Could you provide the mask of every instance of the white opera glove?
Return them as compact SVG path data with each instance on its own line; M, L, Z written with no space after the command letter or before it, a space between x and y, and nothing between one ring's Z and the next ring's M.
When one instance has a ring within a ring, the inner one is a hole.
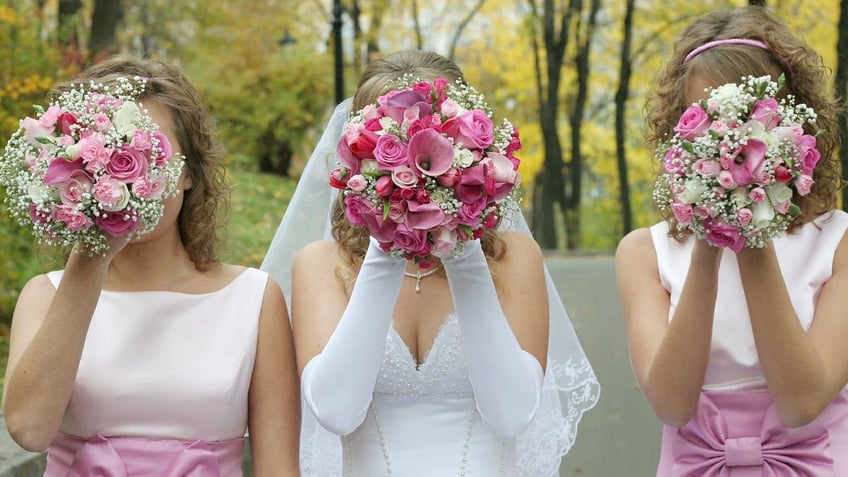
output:
M456 313L463 338L465 354L477 408L488 428L501 439L512 439L525 430L534 416L540 400L543 378L543 369L535 357L522 349L511 329L499 302L495 286L479 240L466 242L462 256L442 258L442 263L445 268Z
M386 339L402 283L406 260L389 255L380 249L378 243L372 238L346 308L336 328L322 351L308 362L302 373L302 392L306 403L320 424L331 432L344 436L355 430L364 420L371 402L377 377L384 353Z

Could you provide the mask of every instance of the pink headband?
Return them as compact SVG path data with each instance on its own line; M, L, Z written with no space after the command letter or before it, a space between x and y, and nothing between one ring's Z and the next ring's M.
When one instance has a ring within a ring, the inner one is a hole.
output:
M769 46L764 42L757 40L742 38L730 38L728 39L724 39L712 41L704 44L688 53L683 62L684 64L702 52L711 48L718 46L730 44L741 44L755 46L769 51Z

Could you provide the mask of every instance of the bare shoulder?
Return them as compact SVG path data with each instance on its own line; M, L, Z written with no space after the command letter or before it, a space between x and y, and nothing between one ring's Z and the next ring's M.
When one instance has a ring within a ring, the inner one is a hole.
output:
M617 247L616 254L616 264L631 263L634 261L644 261L653 260L656 255L653 240L650 229L646 228L639 228L630 232L621 239Z
M304 267L315 270L316 269L335 269L341 258L339 244L334 240L322 240L308 244L295 254L293 264L293 268L302 270Z
M46 274L39 274L28 280L20 292L17 306L20 306L28 302L35 301L41 302L45 300L48 304L57 290Z
M512 231L501 233L501 237L506 246L506 252L502 260L508 262L534 260L542 261L542 252L538 243L534 240L532 236L523 233Z

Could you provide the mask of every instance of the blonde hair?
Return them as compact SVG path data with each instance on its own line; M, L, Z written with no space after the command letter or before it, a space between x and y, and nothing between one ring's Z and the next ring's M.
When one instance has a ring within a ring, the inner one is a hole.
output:
M457 80L465 82L464 76L460 68L451 60L433 52L414 50L405 50L392 53L369 63L361 78L352 102L351 111L355 112L370 104L376 102L377 98L396 87L396 81L406 75L410 75L422 81L432 81L440 77L447 79L451 83ZM344 211L343 194L339 194L331 215L332 234L339 245L347 270L337 272L343 280L350 282L355 278L354 270L358 270L369 244L369 234L366 228L352 225L347 221ZM489 260L500 260L506 251L506 245L495 230L488 229L480 239L484 252Z
M790 231L822 214L835 208L842 183L839 173L839 163L835 153L840 141L836 119L839 108L828 81L829 72L820 55L789 29L787 25L766 8L761 6L752 6L729 11L709 13L694 20L681 34L665 67L659 71L654 82L654 91L646 104L647 138L652 147L658 148L673 135L673 128L687 107L686 100L687 87L693 78L699 78L714 86L726 83L738 83L744 75L758 76L769 75L776 80L782 73L786 80L781 96L792 94L798 103L804 103L814 109L818 116L815 126L804 126L808 134L824 131L817 139L817 148L821 154L821 159L814 172L814 184L810 194L795 199L802 211L790 227ZM683 61L688 53L711 41L731 38L757 40L767 44L767 49L745 44L723 44L704 50L688 61ZM674 224L674 216L669 212L665 218Z
M168 108L174 124L176 137L185 158L185 171L191 181L191 188L184 191L183 204L177 221L182 241L191 259L199 270L204 270L218 263L221 240L219 233L229 200L229 193L224 166L215 142L208 114L195 88L178 67L159 60L146 59L142 60L125 56L114 56L89 68L71 82L57 86L51 94L55 96L72 85L92 80L103 83L113 82L119 77L137 76L147 78L145 90L138 100L151 99Z

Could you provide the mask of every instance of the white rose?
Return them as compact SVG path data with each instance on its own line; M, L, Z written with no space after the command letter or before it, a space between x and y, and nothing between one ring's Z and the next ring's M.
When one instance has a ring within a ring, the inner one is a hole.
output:
M700 200L703 195L707 190L707 188L705 184L699 180L690 180L685 183L684 189L678 196L681 201L688 204L693 204Z
M364 174L375 174L380 171L380 167L376 160L368 159L364 159L361 163L361 172Z
M730 198L733 204L740 208L745 207L750 201L749 194L746 188L739 187L735 189L731 192Z
M118 189L117 189L120 195L113 204L109 205L110 204L101 203L101 208L105 210L114 212L123 210L127 205L129 201L130 197L130 191L125 183L119 183Z
M756 229L762 229L767 227L773 219L775 215L774 207L767 201L755 202L751 207L753 215L752 223Z
M454 148L454 159L453 163L456 168L464 169L470 167L474 160L474 157L471 151L467 149L460 149Z
M77 144L73 144L66 147L65 152L70 160L75 160L80 157L81 152L81 148Z
M793 195L792 189L785 184L780 182L765 187L766 192L771 204L776 205L789 201Z
M141 114L137 104L131 101L125 101L115 113L112 119L113 126L123 135L130 135L133 131L137 129L135 123L139 121L141 117Z

